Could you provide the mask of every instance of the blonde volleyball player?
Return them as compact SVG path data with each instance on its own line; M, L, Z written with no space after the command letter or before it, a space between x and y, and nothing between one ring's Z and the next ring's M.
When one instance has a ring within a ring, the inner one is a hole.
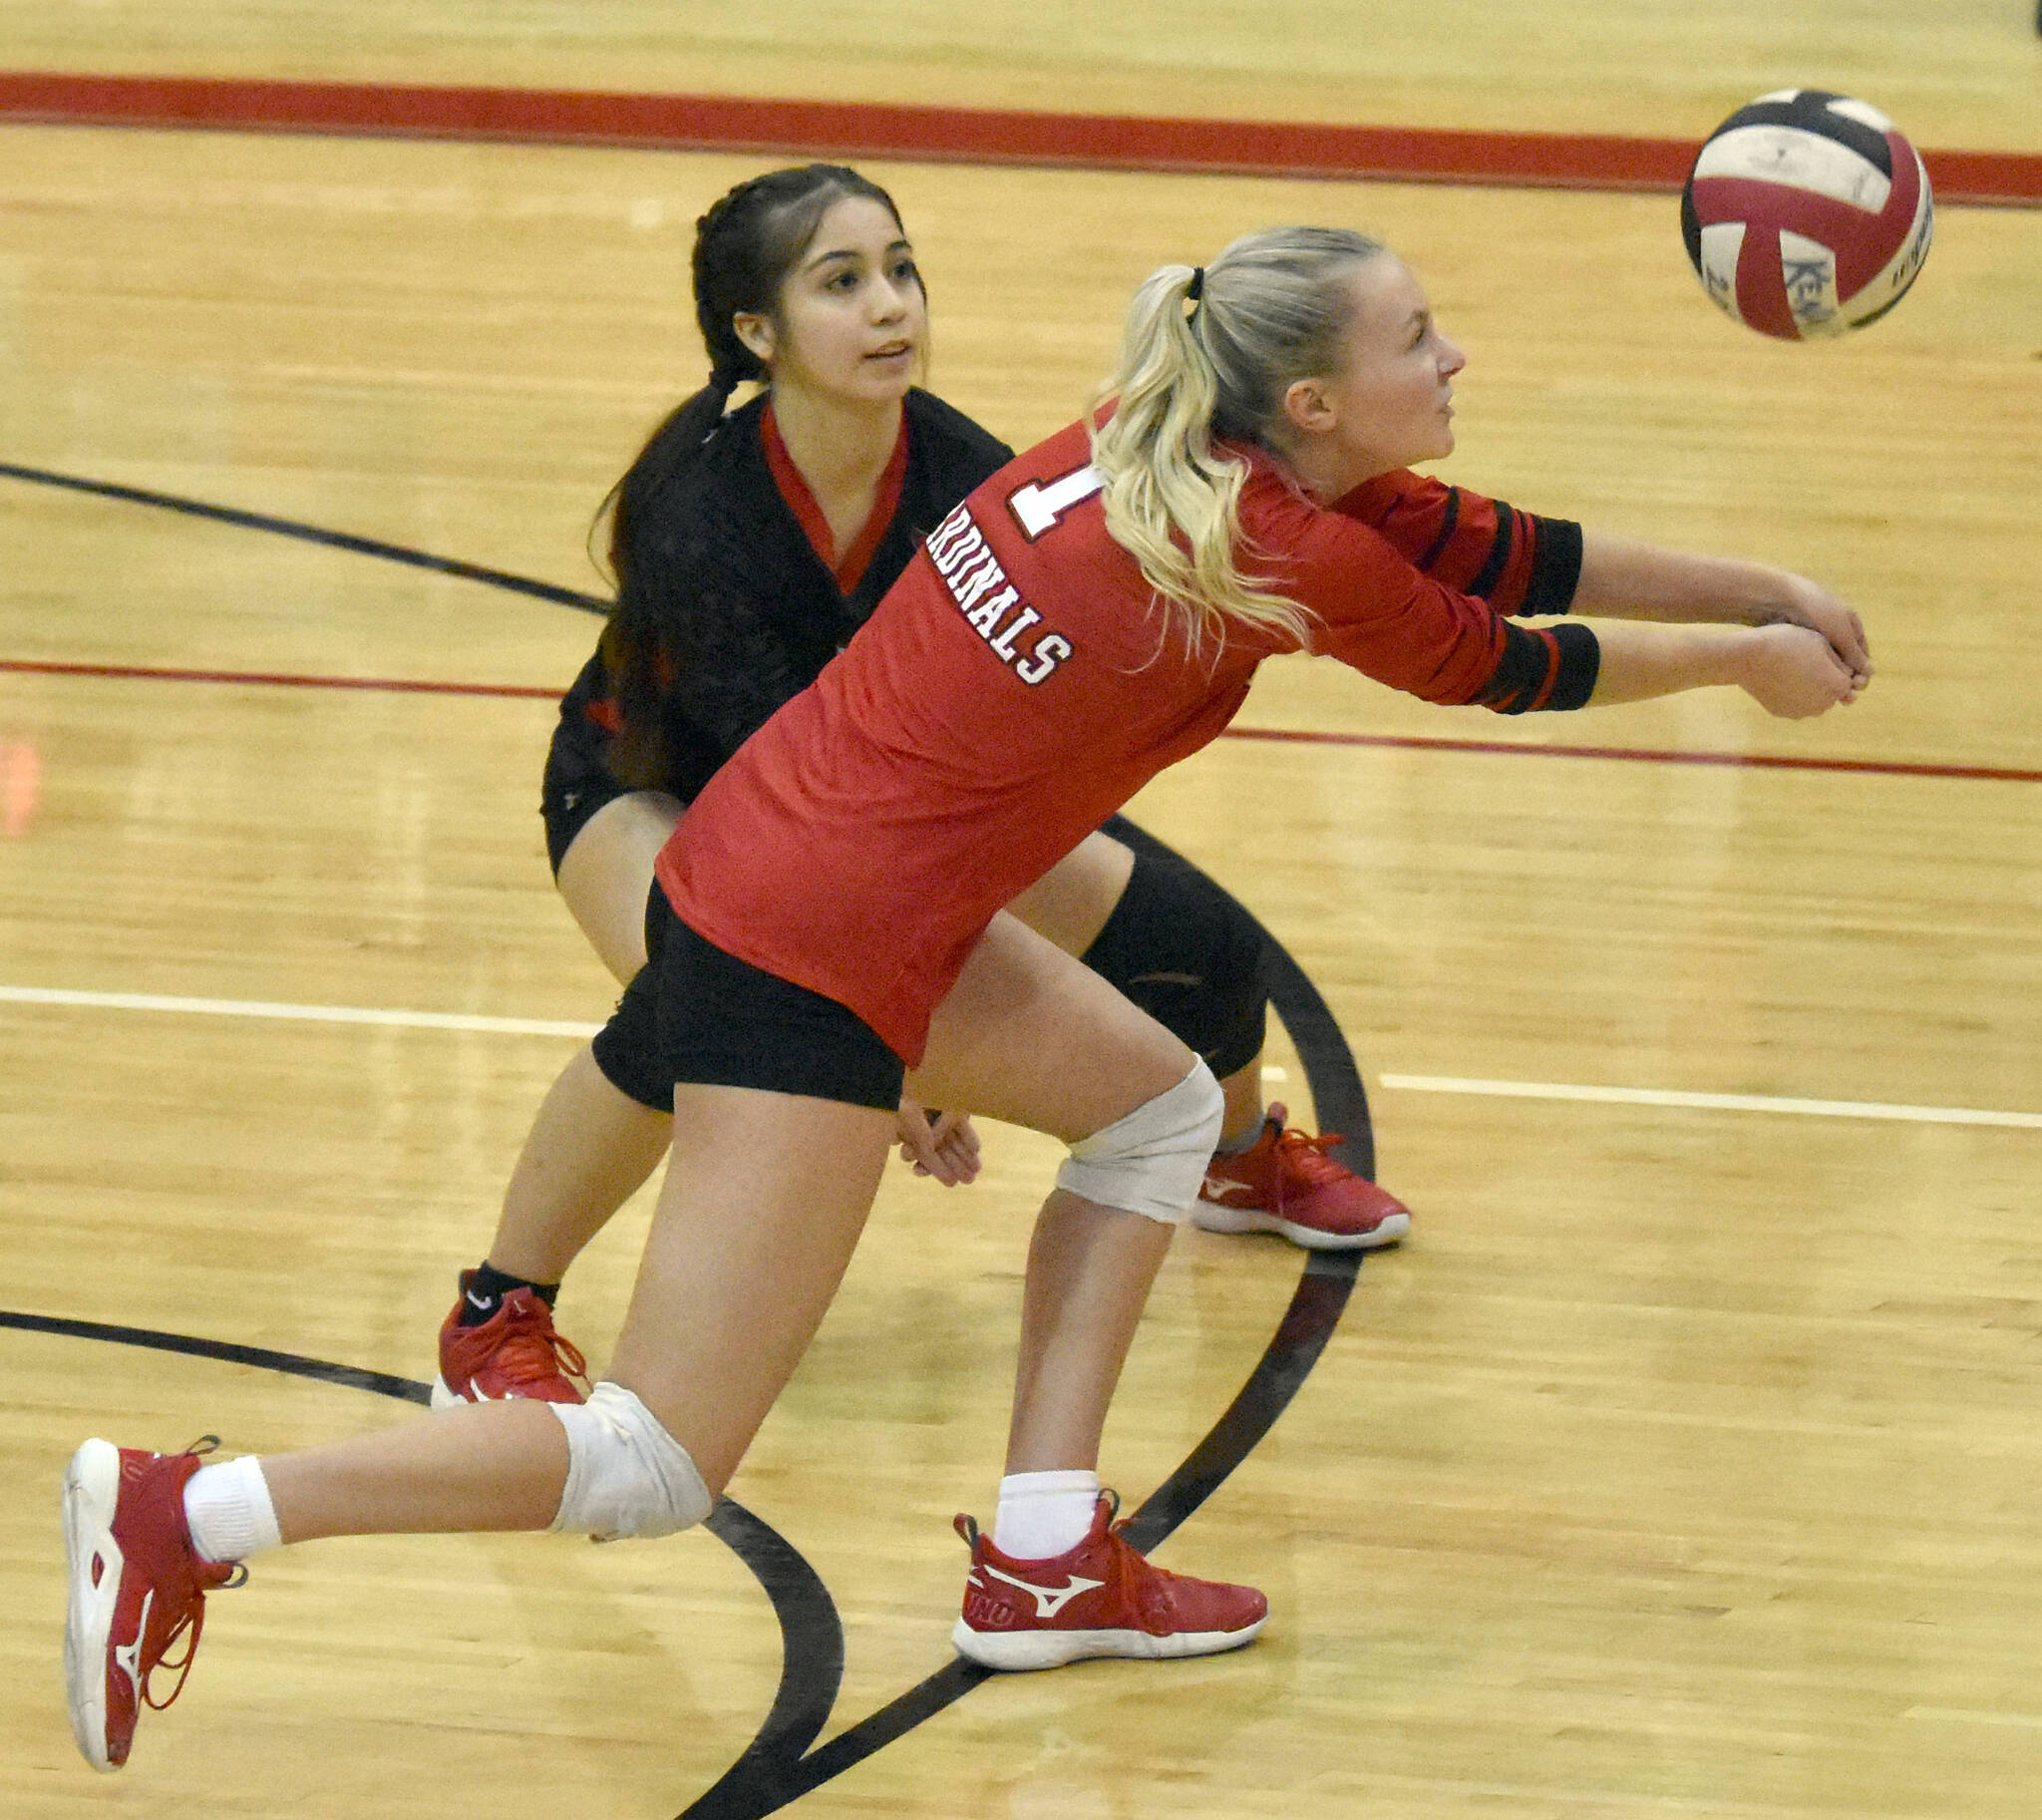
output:
M647 1015L674 1086L672 1157L611 1370L584 1405L515 1400L463 1406L335 1446L216 1465L87 1441L67 1472L69 1701L81 1748L103 1767L125 1759L153 1668L202 1621L203 1595L260 1548L342 1534L508 1529L656 1537L702 1520L813 1336L856 1243L892 1139L904 1069L917 1066L945 1100L1060 1136L1071 1149L1032 1242L1005 1493L1031 1506L1029 1547L1011 1549L974 1530L956 1646L998 1668L1046 1667L1091 1654L1188 1655L1245 1643L1266 1617L1259 1593L1163 1573L1126 1547L1095 1474L1104 1414L1154 1274L1197 1192L1222 1113L1217 1083L1184 1043L1002 908L1150 778L1220 732L1264 657L1311 649L1431 701L1546 711L1736 684L1777 715L1809 716L1855 699L1871 676L1861 628L1844 603L1793 576L1588 540L1575 603L1616 617L1529 630L1427 575L1337 504L1452 450L1451 383L1462 365L1408 267L1374 242L1340 229L1275 229L1236 240L1207 269L1167 265L1137 291L1106 420L1074 425L993 476L940 524L847 651L708 781L659 856L654 950L618 1013ZM1624 615L1727 623L1639 626Z
M898 211L885 191L844 166L816 165L772 172L731 188L700 220L691 263L696 314L712 363L709 383L662 424L614 492L610 540L619 606L599 650L563 700L541 791L548 850L562 896L605 964L626 984L645 961L644 926L654 856L705 781L784 702L808 684L867 616L936 524L1013 451L912 381L927 349L926 297ZM1310 1248L1362 1249L1393 1242L1409 1229L1407 1210L1260 1099L1265 1014L1260 933L1251 916L1191 867L1117 840L1118 819L1082 842L1010 907L1025 922L1084 960L1205 1058L1226 1094L1227 1114L1194 1220L1218 1231L1272 1231ZM440 1338L440 1398L579 1400L579 1352L555 1332L551 1305L572 1259L666 1154L671 1087L651 1046L613 1035L572 1062L541 1107L484 1262L464 1274ZM1534 570L1535 521L1480 502L1434 558L1466 580L1506 545L1486 589L1506 610L1521 610ZM900 1134L920 1166L952 1182L976 1169L976 1136L954 1113L931 1128L908 1101ZM766 389L734 412L732 394L753 382Z

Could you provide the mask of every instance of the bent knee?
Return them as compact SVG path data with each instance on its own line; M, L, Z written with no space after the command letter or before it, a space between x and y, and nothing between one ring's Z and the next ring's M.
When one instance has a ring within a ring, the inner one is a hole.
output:
M656 857L685 812L678 800L660 791L636 791L609 800L575 833L555 869L556 889L597 954L620 983L626 983L646 961L644 920Z
M1178 1084L1143 1104L1119 1120L1074 1144L1057 1177L1058 1187L1096 1203L1132 1212L1172 1225L1184 1223L1197 1195L1223 1122L1224 1098L1217 1082L1203 1059L1194 1059L1191 1069Z
M552 1531L589 1534L599 1540L664 1537L700 1523L708 1516L715 1498L689 1454L634 1392L607 1378L597 1383L585 1404L548 1404L568 1435L569 1468Z

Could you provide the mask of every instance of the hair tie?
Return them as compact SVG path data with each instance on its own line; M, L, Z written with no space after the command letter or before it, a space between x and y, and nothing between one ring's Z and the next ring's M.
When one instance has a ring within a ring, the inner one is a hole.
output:
M1185 293L1186 301L1195 304L1201 299L1204 284L1205 268L1201 265L1192 267L1192 273Z

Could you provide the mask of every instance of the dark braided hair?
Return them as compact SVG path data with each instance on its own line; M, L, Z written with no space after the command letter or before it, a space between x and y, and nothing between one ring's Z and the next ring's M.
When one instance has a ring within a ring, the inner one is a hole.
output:
M633 573L630 560L635 532L662 495L689 472L720 426L736 388L771 377L765 365L737 334L734 318L743 313L778 319L783 287L809 246L830 207L849 196L878 201L900 225L899 209L885 190L849 167L816 164L771 172L731 188L698 219L691 263L696 318L712 363L708 384L686 400L660 425L598 510L596 525L609 518L608 552L618 596L601 643L623 726L608 762L621 780L644 788L657 784L665 770L659 726L659 628L650 592Z

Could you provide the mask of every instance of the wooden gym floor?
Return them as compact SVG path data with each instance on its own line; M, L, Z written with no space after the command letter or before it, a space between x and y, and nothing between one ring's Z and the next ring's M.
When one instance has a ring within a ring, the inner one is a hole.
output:
M1294 1401L1160 1559L1267 1587L1275 1619L1252 1650L1185 1666L1098 1665L986 1684L798 1800L814 1814L1123 1816L2025 1817L2042 1782L2042 1539L2034 1458L2042 1438L2042 737L2029 701L2042 419L2042 213L1951 207L1907 303L1848 346L1778 348L1718 317L1691 279L1667 196L946 166L869 162L900 201L930 277L938 390L1018 444L1067 421L1107 362L1124 296L1148 269L1277 218L1370 225L1408 255L1467 352L1455 479L1597 527L1800 565L1863 606L1880 675L1855 710L1788 726L1723 693L1532 725L1422 707L1324 665L1273 666L1230 737L1152 787L1133 813L1240 896L1325 995L1368 1079L1383 1178L1417 1210L1413 1240L1370 1263ZM0 1328L0 1748L9 1816L422 1815L478 1804L601 1820L676 1815L716 1785L765 1722L783 1674L782 1631L745 1559L711 1535L613 1551L529 1538L336 1542L258 1561L248 1591L216 1600L194 1680L119 1778L94 1778L72 1751L58 1685L57 1478L79 1438L275 1450L409 1415L360 1385L51 1329L98 1322L424 1379L456 1270L476 1258L535 1100L612 992L548 886L533 806L551 702L588 652L595 620L549 600L243 528L0 477L0 1310L44 1323ZM278 516L588 591L587 520L649 425L701 372L682 283L693 217L769 157L11 126L0 132L0 462ZM356 6L14 2L0 19L0 69L587 88L1694 137L1755 92L1797 81L1867 94L1925 145L2042 153L2038 42L2021 5L1943 3L1872 21L1846 0L1709 7L950 7ZM847 1639L827 1740L943 1668L963 1562L949 1514L990 1513L1024 1241L1054 1150L994 1128L988 1180L958 1195L893 1178L840 1304L733 1491L821 1576ZM1170 1262L1109 1432L1108 1473L1134 1505L1174 1472L1247 1378L1301 1286L1298 1253L1188 1232ZM644 1210L632 1210L570 1279L562 1320L600 1359L621 1313ZM1279 1033L1268 1092L1302 1109L1304 1066Z

